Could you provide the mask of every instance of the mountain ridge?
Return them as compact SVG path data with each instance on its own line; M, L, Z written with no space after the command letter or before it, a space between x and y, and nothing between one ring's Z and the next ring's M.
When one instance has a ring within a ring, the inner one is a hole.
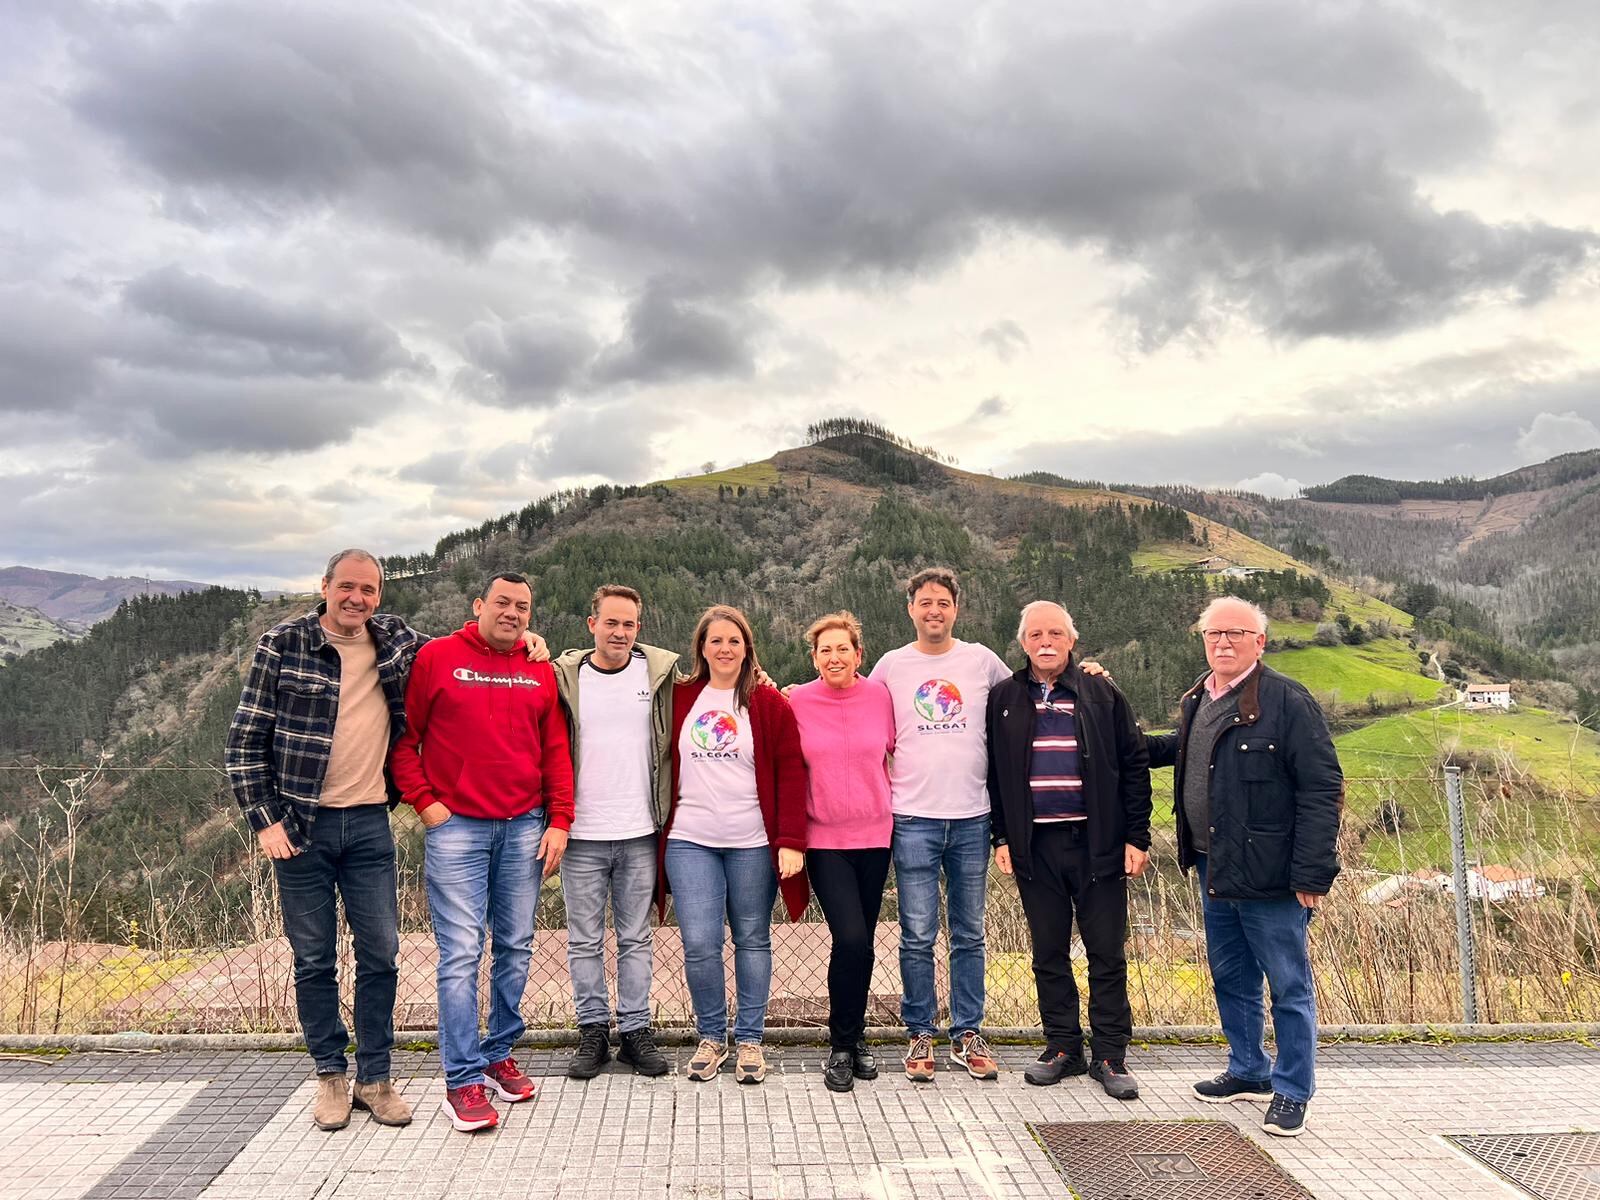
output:
M0 598L20 608L32 608L70 632L81 633L113 613L122 600L137 595L173 595L206 589L208 584L184 580L158 580L142 577L109 576L103 577L17 565L0 568Z

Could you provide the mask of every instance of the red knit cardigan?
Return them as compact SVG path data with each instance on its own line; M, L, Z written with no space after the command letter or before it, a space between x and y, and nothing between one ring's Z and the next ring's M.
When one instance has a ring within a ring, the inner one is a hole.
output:
M807 841L807 773L796 719L788 700L774 687L760 685L753 690L748 707L755 736L755 767L757 795L776 873L778 851L781 847L805 852ZM684 722L707 683L703 679L674 683L671 742L672 752L671 808L658 840L658 865L655 897L659 919L664 921L666 897L669 889L665 867L666 846L679 801L681 767L679 741ZM778 884L791 920L798 920L808 905L810 888L804 869Z

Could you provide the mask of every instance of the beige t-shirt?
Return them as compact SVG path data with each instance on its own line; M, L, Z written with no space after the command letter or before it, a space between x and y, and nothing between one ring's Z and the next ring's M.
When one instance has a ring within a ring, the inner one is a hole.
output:
M367 630L349 637L325 630L324 635L341 655L340 695L329 762L318 804L324 807L339 808L386 802L387 797L383 771L390 743L390 715L376 666L376 646Z

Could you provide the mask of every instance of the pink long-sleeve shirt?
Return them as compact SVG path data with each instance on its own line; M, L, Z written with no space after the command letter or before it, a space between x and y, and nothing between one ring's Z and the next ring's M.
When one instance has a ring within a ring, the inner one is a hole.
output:
M888 848L894 827L886 759L895 747L895 718L891 694L883 684L859 675L853 687L833 689L820 679L796 688L789 696L800 730L802 751L808 767L808 847L816 849Z

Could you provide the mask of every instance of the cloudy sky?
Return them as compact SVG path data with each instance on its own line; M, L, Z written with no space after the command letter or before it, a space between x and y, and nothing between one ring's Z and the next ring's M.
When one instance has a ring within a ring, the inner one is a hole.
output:
M295 3L290 0L6 0L0 105L0 562L280 586L307 582L319 557L347 542L402 553L564 485L645 480L769 456L821 415L863 414L955 455L967 469L1247 486L1281 494L1354 471L1413 477L1492 473L1600 441L1600 92L1600 18L1590 0L1375 3L757 3Z

